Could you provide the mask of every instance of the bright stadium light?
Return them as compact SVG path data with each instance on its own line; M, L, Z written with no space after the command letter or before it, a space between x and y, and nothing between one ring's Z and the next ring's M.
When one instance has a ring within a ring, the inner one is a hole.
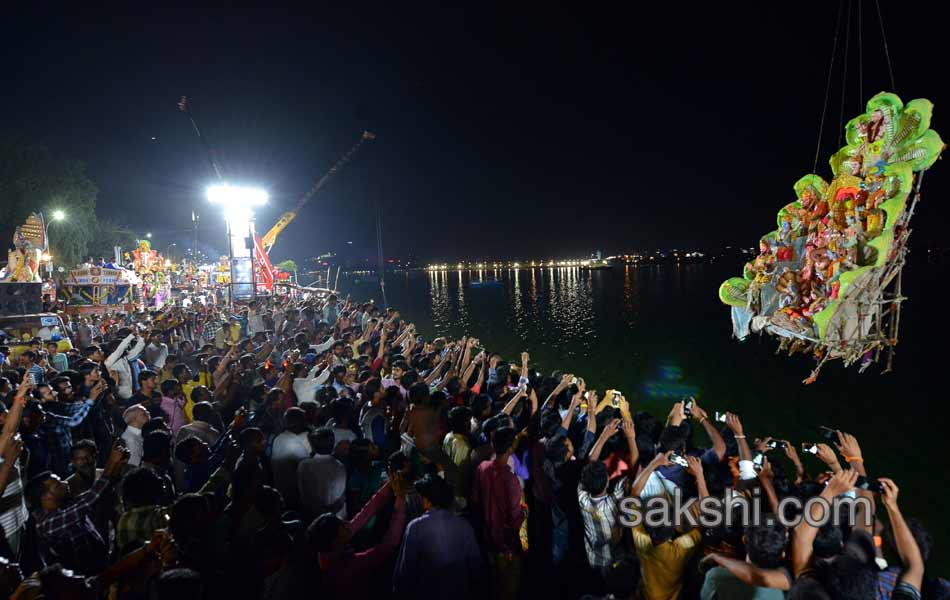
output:
M66 215L64 211L62 210L54 210L52 213L52 220L55 221L62 221L65 219Z
M210 186L207 190L207 196L210 202L216 204L220 204L226 208L237 207L249 207L260 206L266 204L268 200L268 194L264 190L257 188L233 186L226 184Z
M254 263L254 207L266 204L268 200L268 194L262 189L221 184L211 186L206 190L209 202L219 205L224 209L224 216L228 226L229 253L231 272L231 300L253 298L256 293L256 287Z

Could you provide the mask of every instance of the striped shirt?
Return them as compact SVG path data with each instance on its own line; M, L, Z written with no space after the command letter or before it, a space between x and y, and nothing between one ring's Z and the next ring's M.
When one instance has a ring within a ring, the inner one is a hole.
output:
M0 499L0 525L3 529L5 536L10 539L24 526L29 516L28 510L25 503L19 465L14 464L10 473L8 482ZM0 465L5 460L0 456Z
M619 481L614 492L594 497L579 485L577 490L579 504L584 524L584 535L585 547L590 567L607 567L615 562L615 555L621 540L622 529L620 521L621 513L620 503L625 496L625 490L624 481Z

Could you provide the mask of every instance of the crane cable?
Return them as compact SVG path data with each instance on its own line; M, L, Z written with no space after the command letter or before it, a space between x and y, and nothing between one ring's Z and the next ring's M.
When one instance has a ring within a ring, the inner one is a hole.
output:
M211 167L220 182L224 180L220 169L214 158L214 155L210 145L207 140L202 134L198 126L191 110L190 104L186 96L181 96L178 106L179 110L184 113L188 117L199 140L205 152Z
M364 131L359 139L313 186L307 193L302 196L295 207L292 212L295 214L300 211L307 202L338 172L346 165L366 141L374 140L376 136L372 132Z
M864 94L863 93L863 33L862 12L861 8L862 4L861 0L858 0L857 5L858 46L858 75L859 97L859 113L863 111Z
M844 131L844 113L847 85L848 58L850 42L850 37L852 0L848 0L848 6L845 31L845 43L843 63L843 70L840 109L839 126L839 131L837 144L840 148L842 142L842 138Z
M883 19L879 2L879 0L875 0L875 5L883 43L884 50L891 86L891 91L896 94L897 92L894 75L885 32Z
M839 4L834 33L832 50L830 60L820 121L813 167L812 172L816 172L819 156L829 97L837 46L840 27L840 22L843 9L843 0L839 0Z

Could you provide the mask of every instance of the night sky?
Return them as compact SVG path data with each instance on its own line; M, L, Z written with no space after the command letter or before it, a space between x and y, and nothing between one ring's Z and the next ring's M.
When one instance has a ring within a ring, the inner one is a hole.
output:
M379 136L314 200L278 240L271 258L304 258L328 250L375 257L374 206L382 205L385 254L435 260L484 257L565 257L650 247L751 246L775 224L775 212L793 198L792 184L812 168L838 2L744 4L662 2L653 8L557 7L550 5L495 8L476 2L463 9L430 3L330 4L299 12L234 16L189 10L144 16L47 14L10 17L2 24L4 76L0 132L26 134L48 144L55 153L84 160L99 189L98 213L155 236L156 246L189 243L190 213L196 206L202 216L201 243L224 248L223 218L205 201L204 188L214 180L205 155L177 101L185 94L229 181L261 185L271 194L271 205L258 212L258 229L265 232L367 128ZM881 1L899 95L905 100L925 96L936 104L933 127L950 140L950 103L942 61L946 56L945 23L903 3ZM949 174L942 161L929 173L916 223L915 244L944 244ZM863 89L865 99L889 86L874 2L863 2ZM838 146L844 40L843 25L818 172L830 179L827 158ZM860 109L855 0L845 101L845 122Z

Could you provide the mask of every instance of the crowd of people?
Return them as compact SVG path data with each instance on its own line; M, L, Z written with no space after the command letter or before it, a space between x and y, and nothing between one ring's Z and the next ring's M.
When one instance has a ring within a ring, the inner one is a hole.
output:
M93 598L181 600L204 598L519 598L843 598L948 598L947 582L924 571L934 543L921 521L902 515L898 486L890 479L867 477L864 450L854 436L839 431L800 457L799 444L752 436L736 414L710 414L695 398L680 400L658 418L615 390L596 391L579 373L539 373L526 353L511 358L492 352L475 338L425 340L395 309L327 298L262 298L243 306L203 305L67 320L75 350L65 353L40 338L14 358L9 347L0 347L0 526L0 596L18 598ZM690 528L662 522L629 523L630 499L723 497L728 494L765 499L766 512L777 512L784 498L868 498L870 508L838 523L783 525L774 519Z

